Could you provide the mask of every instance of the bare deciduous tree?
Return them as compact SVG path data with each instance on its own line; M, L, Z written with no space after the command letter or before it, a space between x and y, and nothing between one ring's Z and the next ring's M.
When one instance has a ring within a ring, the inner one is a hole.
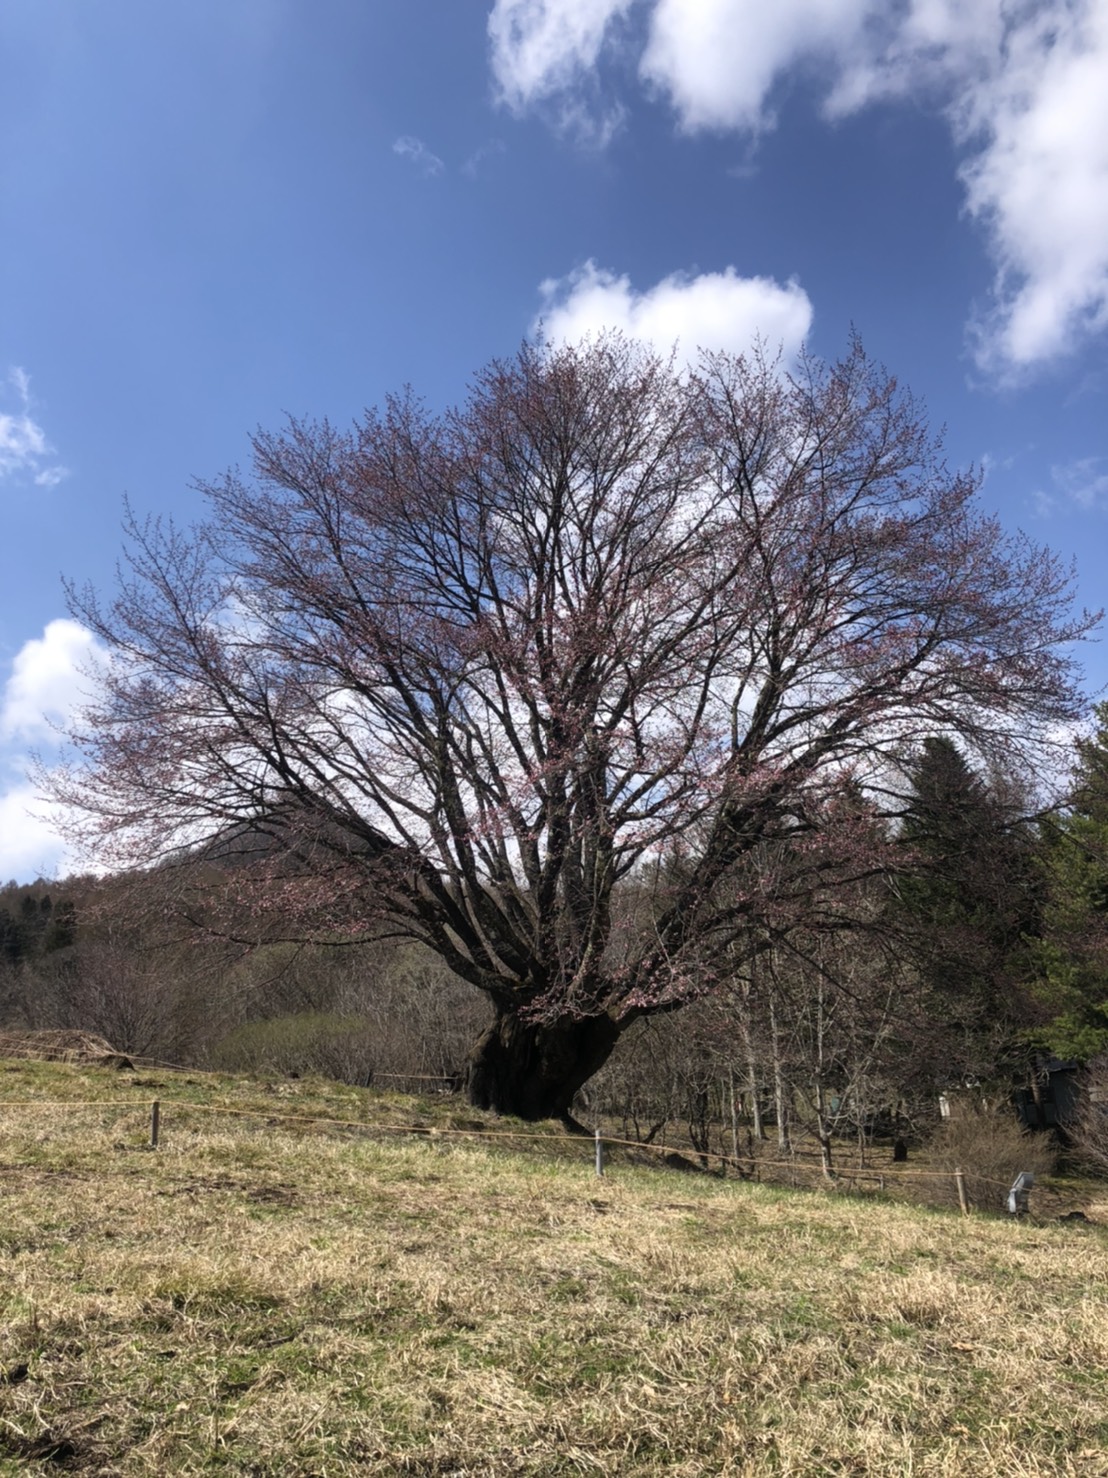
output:
M323 930L416 937L492 1000L496 1018L473 1052L467 1081L473 1102L532 1117L567 1114L574 1091L603 1063L630 1022L699 995L753 949L804 921L806 900L831 877L851 883L882 864L871 842L828 802L847 787L878 784L887 760L930 732L954 732L976 752L1032 751L1045 729L1079 711L1068 647L1091 623L1070 614L1070 578L1051 555L1001 531L977 506L975 476L949 471L917 405L855 345L835 366L806 360L792 377L761 357L709 356L689 375L620 338L570 349L530 348L481 372L465 406L439 417L403 396L345 435L323 422L256 437L253 479L232 474L208 487L213 522L193 533L131 520L128 569L112 601L75 593L73 609L111 650L102 693L75 738L80 758L53 792L83 814L85 840L109 862L134 864L239 843L255 859L236 873L247 904ZM618 892L631 881L650 898L636 926L616 927Z

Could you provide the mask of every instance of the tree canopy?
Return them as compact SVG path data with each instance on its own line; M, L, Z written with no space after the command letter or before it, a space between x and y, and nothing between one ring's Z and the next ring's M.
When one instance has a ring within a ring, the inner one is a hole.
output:
M692 374L619 337L570 348L530 347L479 372L466 403L441 415L403 394L347 432L300 421L254 439L254 471L206 484L212 521L192 532L131 517L126 568L113 598L73 591L72 606L112 653L76 738L78 761L53 783L101 859L130 865L240 845L255 861L241 870L243 890L263 876L265 905L319 929L417 937L493 1001L497 1018L470 1063L474 1101L531 1116L561 1113L636 1015L679 1006L767 940L805 922L805 901L880 867L871 816L836 800L863 792L880 808L891 771L927 734L955 734L970 753L1028 760L1051 726L1076 718L1081 706L1069 647L1091 624L1071 611L1070 575L1051 554L1003 530L979 508L977 476L948 469L920 408L855 342L838 364L806 360L791 375L763 356L706 355Z

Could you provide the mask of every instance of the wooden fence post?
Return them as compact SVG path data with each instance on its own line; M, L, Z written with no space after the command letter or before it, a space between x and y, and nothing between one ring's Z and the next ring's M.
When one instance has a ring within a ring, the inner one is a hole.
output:
M159 1142L160 1116L160 1106L159 1101L154 1100L151 1105L150 1132L150 1149L157 1149Z
M963 1215L969 1215L969 1206L963 1172L961 1168L955 1169L955 1177L960 1208Z
M604 1173L603 1146L600 1129L598 1127L595 1132L595 1164L597 1177L603 1177Z

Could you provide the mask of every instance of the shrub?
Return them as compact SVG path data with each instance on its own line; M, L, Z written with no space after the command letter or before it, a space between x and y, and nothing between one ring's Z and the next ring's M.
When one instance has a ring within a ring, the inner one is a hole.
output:
M1001 1212L1006 1208L1008 1193L1020 1172L1031 1171L1038 1177L1052 1173L1058 1154L1051 1138L1025 1130L1011 1112L1005 1109L995 1112L965 1109L940 1124L929 1145L934 1168L947 1173L931 1182L929 1198L942 1205L959 1205L954 1170L962 1169L968 1198L972 1209Z
M245 1024L233 1031L217 1043L211 1054L213 1065L224 1070L303 1075L314 1074L354 1084L368 1085L373 1075L373 1032L361 1017L324 1013L298 1013Z

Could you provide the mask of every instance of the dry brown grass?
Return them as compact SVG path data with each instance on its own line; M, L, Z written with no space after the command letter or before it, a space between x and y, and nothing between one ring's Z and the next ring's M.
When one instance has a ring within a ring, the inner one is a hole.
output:
M0 1032L0 1059L28 1059L117 1066L127 1059L118 1053L105 1038L95 1033L77 1030L42 1030L38 1031L4 1030Z
M588 1146L471 1142L448 1131L481 1125L480 1115L308 1083L277 1090L227 1079L147 1076L135 1082L72 1067L0 1064L0 1099L134 1099L133 1105L73 1110L0 1106L0 1381L0 1473L75 1469L102 1474L446 1475L723 1474L1108 1475L1108 1240L1100 1227L1009 1223L615 1165L603 1183L593 1178ZM143 1151L152 1096L255 1110L241 1120L167 1107L161 1149ZM337 1117L420 1126L421 1138L373 1137L305 1122L328 1111ZM266 1106L305 1114L305 1121L265 1123Z

